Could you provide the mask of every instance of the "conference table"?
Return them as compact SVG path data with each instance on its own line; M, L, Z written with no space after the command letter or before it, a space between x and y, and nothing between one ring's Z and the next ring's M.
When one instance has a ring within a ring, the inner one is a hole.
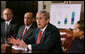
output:
M29 49L29 51L21 50L16 50L12 48L12 45L6 44L1 44L1 53L47 53L47 52L40 50L34 50L30 51Z
M60 29L59 31L61 36L62 48L64 52L64 53L68 53L71 42L74 38L73 31L74 30L70 30L66 29L68 30L64 29Z
M12 48L12 45L8 44L1 44L1 53L47 53L47 52L40 50L34 50L30 51L20 50L16 50ZM60 34L62 32L66 32L68 34L72 35L73 37L72 33L73 35L73 32L69 30L59 30ZM69 44L70 46L69 42L67 48L66 46L67 50L64 51L67 52L69 48ZM66 36L68 35L61 35L61 38ZM63 44L66 45L68 44ZM70 39L71 39L71 38L70 37ZM71 41L70 40L70 42L71 42ZM62 47L63 47L63 46L62 45Z

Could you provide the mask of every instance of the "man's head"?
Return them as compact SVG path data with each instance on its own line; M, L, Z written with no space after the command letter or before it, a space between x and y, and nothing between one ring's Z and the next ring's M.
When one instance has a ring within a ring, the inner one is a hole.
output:
M34 20L33 17L33 13L29 12L27 12L26 14L25 12L24 19L24 23L27 27L28 25L29 27L30 23L31 25Z
M7 21L8 21L13 17L12 10L8 8L6 8L5 10L4 8L3 15L3 19Z
M44 11L39 11L41 12L38 12L36 16L36 20L38 28L41 28L42 29L49 23L50 15L48 12Z
M84 36L84 21L78 21L75 25L75 27L73 31L73 33L75 37L79 37Z

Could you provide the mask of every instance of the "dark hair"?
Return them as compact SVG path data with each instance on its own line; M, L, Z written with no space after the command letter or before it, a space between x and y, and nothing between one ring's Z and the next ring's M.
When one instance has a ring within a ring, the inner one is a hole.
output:
M77 22L80 26L79 27L78 26L79 30L84 31L84 20L81 20Z
M29 13L33 14L32 15L32 18L34 18L33 13L31 12L27 12L24 14Z

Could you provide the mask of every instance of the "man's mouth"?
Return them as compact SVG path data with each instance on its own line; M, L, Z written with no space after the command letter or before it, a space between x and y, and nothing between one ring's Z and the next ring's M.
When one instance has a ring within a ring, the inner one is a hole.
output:
M36 25L40 25L42 24L38 24Z

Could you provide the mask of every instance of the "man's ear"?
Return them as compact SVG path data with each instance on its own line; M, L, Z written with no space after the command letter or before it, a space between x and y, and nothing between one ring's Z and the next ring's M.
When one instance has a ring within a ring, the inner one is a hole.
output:
M32 22L34 22L34 18L33 17Z
M50 20L51 19L47 19L47 24Z
M13 18L13 13L12 16Z

